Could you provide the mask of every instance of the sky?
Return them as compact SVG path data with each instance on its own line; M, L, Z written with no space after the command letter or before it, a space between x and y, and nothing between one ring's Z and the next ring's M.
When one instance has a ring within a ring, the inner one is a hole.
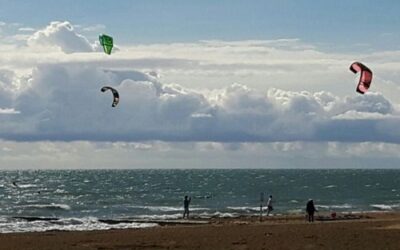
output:
M0 1L0 169L73 168L369 168L400 168L400 98L400 30L400 3L396 1L298 1L182 1L178 0L162 1L62 1ZM355 92L357 76L348 70L353 61L362 61L374 71L373 83L368 93L363 96ZM104 54L97 38L103 33L114 36L115 47L111 55ZM111 107L112 94L99 92L104 85L112 86L120 92L121 101L116 108Z

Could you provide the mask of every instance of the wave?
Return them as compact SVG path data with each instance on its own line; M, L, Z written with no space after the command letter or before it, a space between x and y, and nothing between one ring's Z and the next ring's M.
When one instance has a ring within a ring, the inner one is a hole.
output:
M191 218L199 218L203 219L218 218L233 218L238 217L242 215L241 213L237 213L223 212L218 211L210 213L208 212L196 213L191 213ZM137 215L131 218L135 219L154 220L172 220L181 219L182 217L182 213L176 213L174 214L151 215ZM251 213L253 214L248 214L251 215L258 215L258 213Z
M303 209L290 209L292 210L288 210L287 213L290 214L301 214L305 212L305 210Z
M315 205L319 208L328 209L349 209L353 208L353 206L349 204L344 204L340 205Z
M174 219L178 219L182 218L182 213L178 213L174 214L170 214L166 215L167 214L159 215L139 215L132 217L135 219L155 220L163 220Z
M371 204L370 206L373 208L380 210L383 210L390 211L400 207L400 204L390 204L392 205L384 204Z
M260 207L259 206L257 207L253 207L241 206L237 207L233 206L228 206L227 209L231 210L240 211L251 212L255 212L260 211Z
M177 211L181 212L182 211L183 213L183 207L179 206L180 207L164 206L130 206L128 207L142 209L148 210L154 212L177 212ZM202 211L209 210L209 208L197 207L190 207L190 211Z
M15 216L11 218L19 220L24 220L29 222L36 221L55 221L59 220L58 218L54 217L43 217L27 216Z
M58 204L53 203L49 204L31 204L19 206L18 207L34 209L41 209L58 210L71 210L71 208L69 205L65 204Z
M56 189L54 192L54 193L59 194L64 194L68 192L62 189Z
M18 184L17 182L17 187L20 188L30 188L37 187L37 185L33 184Z
M233 218L238 217L241 215L238 213L234 213L222 212L216 211L218 212L210 213L202 213L197 216L200 218Z
M330 189L335 188L338 186L334 185L328 185L322 188L326 189Z
M211 199L213 196L210 194L206 195L197 195L192 198L199 199Z
M110 224L101 222L95 217L86 217L84 218L61 218L57 220L53 221L26 221L16 220L11 218L4 220L0 220L0 233L32 232L59 231L88 231L99 230L120 229L137 228L141 228L154 227L159 225L155 223L142 223L130 222L114 224Z

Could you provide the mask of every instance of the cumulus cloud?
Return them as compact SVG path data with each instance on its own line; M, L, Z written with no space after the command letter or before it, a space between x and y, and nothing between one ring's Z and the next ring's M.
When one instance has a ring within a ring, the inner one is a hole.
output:
M94 51L93 45L82 35L75 32L74 27L68 22L63 22L55 21L57 22L52 22L45 28L36 32L28 38L28 45L33 46L39 47L48 46L56 47L60 49L65 53L84 52L89 52Z
M358 142L368 141L389 142L400 142L400 130L397 125L400 120L398 109L380 93L369 93L363 96L356 94L342 98L327 92L289 91L270 89L263 93L242 84L233 84L225 88L203 91L183 87L177 84L164 84L153 74L130 70L111 70L88 66L84 67L67 64L39 65L29 77L24 76L22 80L16 76L5 77L0 89L0 95L12 95L7 107L20 115L2 117L0 137L4 139L25 141L34 140L52 140L71 141L78 140L101 141L142 141L149 140L172 141L257 142L292 141L335 141ZM111 107L112 97L110 93L101 93L100 88L105 85L114 86L120 93L120 104L115 108ZM11 88L15 81L23 81L30 87L22 88Z

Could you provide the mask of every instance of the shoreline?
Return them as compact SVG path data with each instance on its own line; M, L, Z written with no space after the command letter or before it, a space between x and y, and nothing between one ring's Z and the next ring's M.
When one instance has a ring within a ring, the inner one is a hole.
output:
M85 217L55 217L33 216L20 216L4 217L8 222L0 226L0 234L15 233L45 232L52 231L65 231L69 232L90 231L100 231L118 229L136 229L153 227L171 225L194 225L220 223L231 221L242 221L253 222L260 221L260 217L257 213L247 214L231 214L227 215L223 213L218 215L205 216L201 214L193 214L189 219L182 219L180 214L175 217L165 216L133 217L107 218ZM399 214L400 216L400 211L349 211L335 212L335 219L330 211L321 211L316 213L314 217L316 221L341 221L367 219L374 218L375 216L382 217L386 215L391 216ZM261 220L270 222L279 221L306 221L305 217L305 213L282 213L272 214L268 216L264 213ZM17 223L20 227L11 228L7 230L6 224Z
M362 218L353 220L319 221L312 223L306 222L304 216L299 215L293 216L271 216L260 222L258 217L216 218L208 220L206 224L166 224L161 226L138 229L117 229L93 231L56 231L0 234L0 241L3 249L87 249L211 249L341 249L399 249L400 243L400 212L391 212L389 213L365 213Z

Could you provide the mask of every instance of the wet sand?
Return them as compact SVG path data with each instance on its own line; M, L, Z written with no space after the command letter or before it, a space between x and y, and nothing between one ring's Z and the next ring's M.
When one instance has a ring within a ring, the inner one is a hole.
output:
M202 249L210 250L217 249L235 249L239 250L248 249L325 249L400 249L400 213L375 213L373 214L363 214L363 218L354 220L320 221L309 223L304 220L304 216L277 216L266 218L261 222L256 218L247 217L232 219L210 219L208 224L185 225L175 224L167 224L153 228L99 231L71 232L21 233L7 234L0 234L0 249L39 249L43 250L52 249L78 249L87 250L94 249L98 250L117 249Z

